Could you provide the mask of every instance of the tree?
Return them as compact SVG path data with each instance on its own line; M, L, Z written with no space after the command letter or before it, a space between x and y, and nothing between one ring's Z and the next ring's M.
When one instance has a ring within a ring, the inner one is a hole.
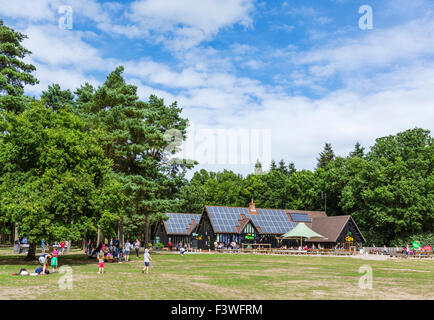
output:
M118 66L107 78L103 85L95 89L87 83L76 91L77 98L75 112L86 119L89 127L99 139L105 150L105 156L113 160L113 170L118 173L124 186L123 191L129 200L124 215L120 218L118 235L121 241L123 237L124 221L129 229L133 231L135 225L145 225L145 242L149 242L149 230L150 216L163 211L170 206L174 196L183 182L183 177L186 169L193 167L195 163L183 160L175 161L169 157L177 150L171 147L174 143L185 139L188 121L180 116L182 109L177 106L176 102L169 106L165 105L163 100L151 95L148 102L140 101L137 95L137 87L126 83L122 75L124 68Z
M270 165L270 171L278 169L277 168L277 167L276 163L274 159L272 159Z
M24 90L24 85L33 85L39 83L38 81L31 73L36 70L35 66L22 62L26 55L32 53L20 44L27 36L12 29L4 25L0 18L0 109L15 112L22 112L31 99L28 97L23 96Z
M359 142L356 142L354 150L348 155L351 157L356 157L363 158L365 154L364 155L364 150L365 148L361 146Z
M325 143L325 145L323 151L319 154L319 158L317 158L318 163L317 164L317 168L321 168L325 169L328 165L334 158L335 156L330 143Z
M44 101L46 106L52 109L52 110L56 111L65 106L74 106L74 96L70 90L61 90L60 85L58 84L48 85L48 91L43 91L41 97Z
M342 192L341 207L354 215L363 230L368 231L371 238L388 243L397 238L405 238L418 233L431 232L434 224L434 175L434 151L433 140L428 130L416 128L393 135L376 139L376 143L371 148L365 159L355 158L349 160L348 167L351 171L352 178Z
M0 202L0 210L10 221L19 223L20 235L25 235L31 244L28 259L34 258L36 243L42 240L53 241L61 239L78 240L86 229L97 223L102 213L95 204L96 200L100 195L103 184L111 165L110 161L104 158L103 151L95 139L86 132L83 121L63 108L55 114L45 107L41 101L35 101L24 112L17 114L11 112L5 113L1 123L2 129L0 137L0 192L2 196Z
M283 174L287 175L288 173L288 172L284 159L281 159L279 162L278 170Z

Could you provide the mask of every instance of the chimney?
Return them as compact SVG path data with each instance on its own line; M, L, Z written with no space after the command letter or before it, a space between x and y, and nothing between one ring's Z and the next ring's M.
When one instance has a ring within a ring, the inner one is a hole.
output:
M252 199L249 205L249 213L252 214L257 214L257 211L255 207L255 203L254 203L253 199Z

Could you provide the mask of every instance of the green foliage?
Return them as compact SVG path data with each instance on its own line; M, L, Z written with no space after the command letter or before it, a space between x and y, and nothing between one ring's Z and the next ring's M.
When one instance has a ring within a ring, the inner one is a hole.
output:
M0 18L0 109L9 111L18 112L23 111L27 103L31 100L27 97L23 96L23 91L24 85L28 84L33 85L38 83L37 79L30 74L36 70L35 66L23 62L24 57L32 52L24 48L21 44L22 41L28 37L4 25L2 20Z
M61 90L61 89L59 84L53 84L48 86L48 91L43 91L41 97L44 101L46 106L50 108L55 111L56 111L63 107L68 106L74 106L74 96L70 90Z
M317 168L327 168L328 164L335 158L334 151L333 153L332 147L330 143L325 143L325 145L323 151L319 154L319 158L317 158L318 163L317 164Z
M91 226L102 213L95 204L95 199L99 197L105 176L110 168L110 161L104 158L102 150L93 137L86 133L82 120L71 114L68 110L62 109L55 113L46 108L42 102L33 102L23 113L17 114L11 112L3 114L3 120L1 125L4 130L0 137L0 207L2 215L19 224L21 234L26 236L31 243L44 239L50 241L64 239L79 240L83 232Z

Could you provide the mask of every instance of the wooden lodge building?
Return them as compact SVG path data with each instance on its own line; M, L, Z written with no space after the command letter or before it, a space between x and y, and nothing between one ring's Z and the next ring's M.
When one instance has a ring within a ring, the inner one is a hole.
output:
M197 238L194 239L192 236L197 228L201 215L201 214L172 213L166 213L169 219L164 221L159 222L156 227L155 236L156 243L160 242L167 246L170 241L173 242L174 246L181 241L184 243L190 243L196 247L197 247Z
M166 245L170 237L173 242L180 241L187 241L194 247L205 249L214 249L214 242L228 244L234 240L237 244L248 243L269 243L273 247L279 247L283 245L299 247L297 240L278 240L277 237L283 235L302 222L314 231L326 237L325 239L303 241L303 243L319 245L323 248L330 248L338 245L347 247L366 242L351 215L337 216L327 216L324 211L312 211L256 208L252 200L248 208L217 206L205 206L201 215L181 214L167 214L169 219L159 224L156 236L160 236L160 242ZM174 222L169 221L176 218L176 227L171 227ZM182 215L187 216L184 218L177 217Z

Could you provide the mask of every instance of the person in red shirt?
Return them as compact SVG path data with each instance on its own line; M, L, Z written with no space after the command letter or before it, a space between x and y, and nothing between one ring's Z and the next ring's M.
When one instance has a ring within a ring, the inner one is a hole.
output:
M173 243L170 241L169 240L168 247L171 252L172 250Z
M63 241L60 243L62 255L64 254L64 252L65 242Z

